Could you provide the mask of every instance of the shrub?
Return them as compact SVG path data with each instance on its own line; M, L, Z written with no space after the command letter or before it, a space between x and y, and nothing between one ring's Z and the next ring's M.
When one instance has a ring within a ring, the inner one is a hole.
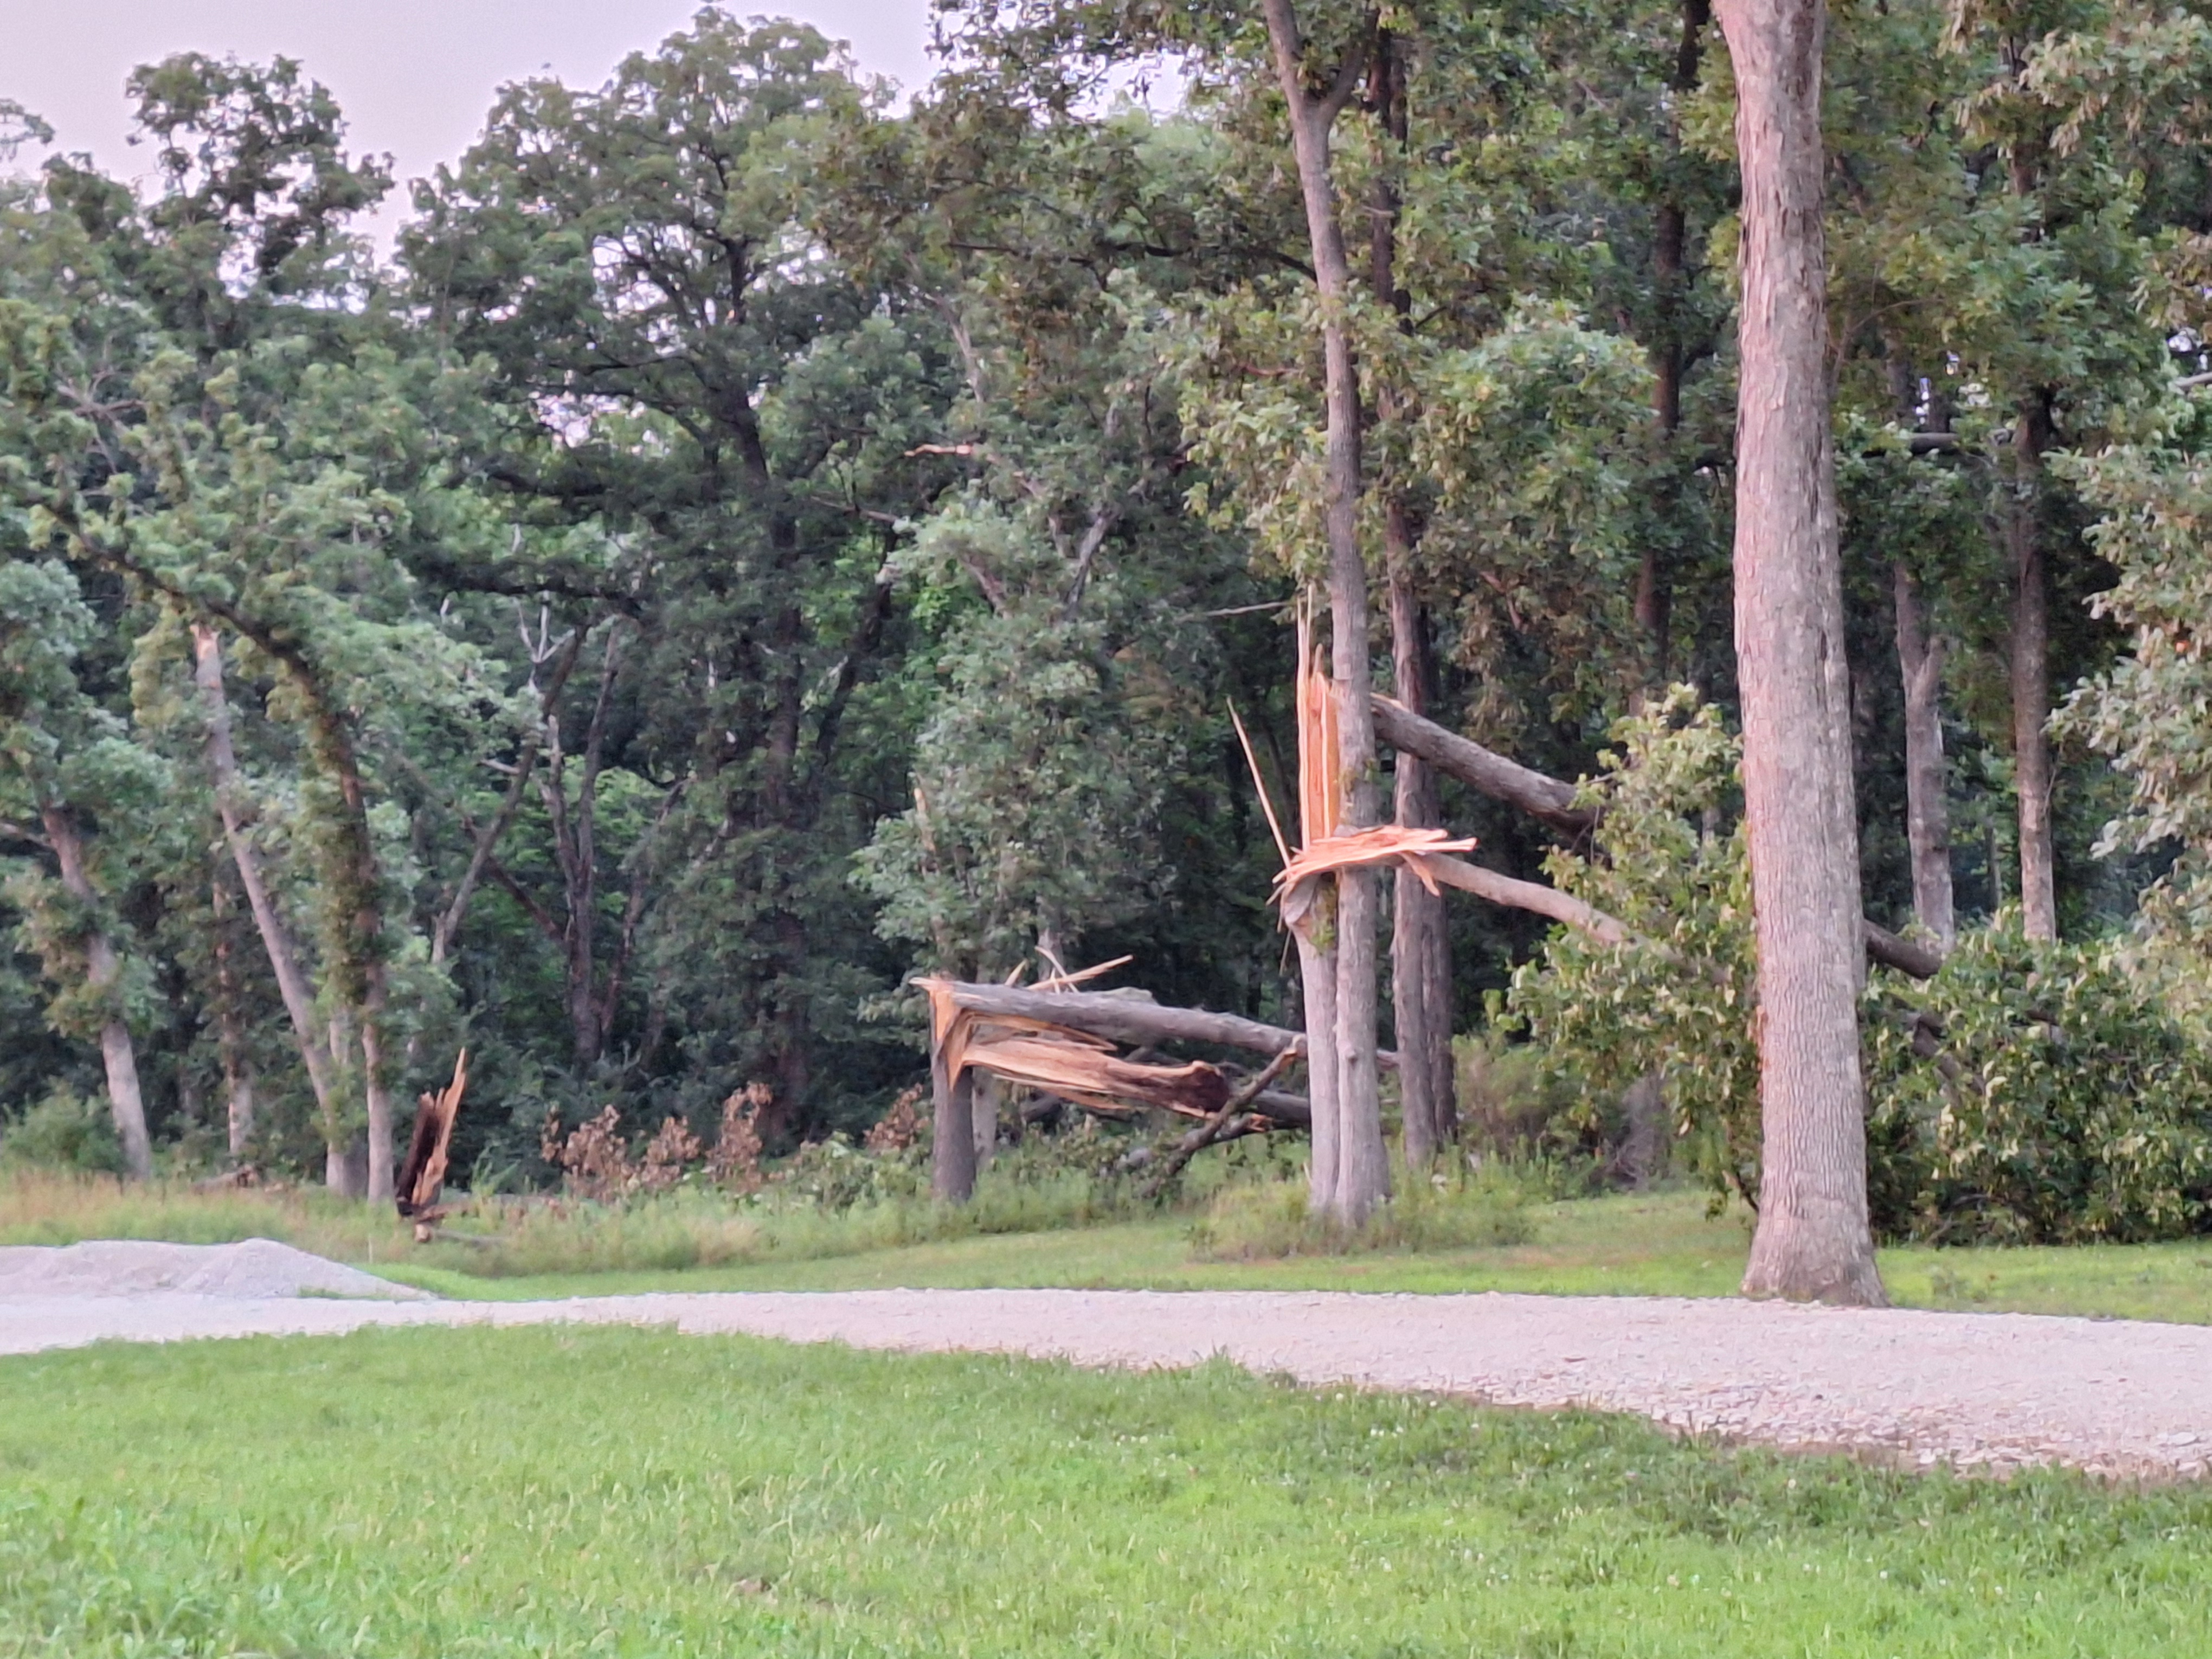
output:
M16 1167L97 1174L122 1174L125 1165L121 1146L107 1112L100 1106L59 1085L42 1101L28 1109L0 1134L0 1162Z
M1614 750L1601 755L1601 776L1584 785L1578 800L1601 813L1589 855L1556 850L1547 861L1555 884L1625 924L1631 939L1616 945L1562 927L1547 941L1541 958L1521 965L1493 1018L1501 1029L1527 1033L1559 1083L1579 1087L1564 1125L1595 1144L1629 1087L1654 1071L1663 1074L1677 1136L1688 1160L1722 1194L1732 1189L1756 1204L1759 1140L1757 1056L1751 1018L1756 992L1747 854L1741 826L1723 835L1717 825L1735 788L1738 744L1688 688L1677 686L1668 698L1613 726Z
M1870 993L1865 1027L1869 1091L1869 1194L1878 1230L1887 1235L1948 1242L2045 1243L2132 1242L2179 1237L2212 1227L2212 1054L2166 1012L2155 991L2126 969L2115 945L2031 942L2014 914L1963 938L1935 981L1905 988L1878 983Z

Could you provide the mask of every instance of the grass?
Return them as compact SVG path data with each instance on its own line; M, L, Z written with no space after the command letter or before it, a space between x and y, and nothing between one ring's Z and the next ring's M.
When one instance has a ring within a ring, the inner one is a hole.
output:
M1851 1462L1681 1445L1623 1419L1476 1412L1451 1401L1294 1390L1218 1365L1132 1378L999 1358L899 1357L627 1329L376 1331L342 1338L89 1349L0 1362L0 1656L1358 1656L1362 1659L1952 1655L2160 1656L2194 1650L2212 1616L2212 1490L2127 1492L2047 1473L2002 1483L1894 1474Z
M1748 1234L1741 1215L1707 1216L1704 1194L1686 1190L1517 1206L1484 1188L1415 1219L1397 1248L1317 1255L1283 1194L1230 1194L1207 1214L1117 1220L1075 1184L985 1183L974 1209L951 1212L909 1201L830 1216L805 1212L754 1217L694 1199L605 1212L587 1206L514 1212L498 1247L416 1246L390 1212L306 1191L205 1194L179 1186L131 1189L108 1181L0 1175L0 1243L60 1243L83 1237L154 1237L204 1243L268 1236L450 1295L507 1299L646 1291L1061 1285L1165 1289L1334 1289L1428 1292L1497 1290L1565 1294L1733 1295L1742 1273ZM1893 1300L1905 1306L2212 1322L2212 1239L2148 1246L1883 1250L1881 1267Z

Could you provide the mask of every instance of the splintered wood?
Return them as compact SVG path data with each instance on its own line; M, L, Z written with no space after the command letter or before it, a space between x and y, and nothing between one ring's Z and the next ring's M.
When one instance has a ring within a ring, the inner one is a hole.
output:
M409 1151L395 1184L395 1204L400 1217L415 1220L417 1242L428 1242L432 1225L443 1213L435 1208L447 1173L449 1148L454 1123L467 1080L467 1051L464 1048L458 1055L452 1082L441 1092L422 1094Z
M1346 834L1340 832L1340 808L1345 792L1339 718L1340 690L1327 672L1312 635L1310 611L1302 604L1298 614L1295 697L1298 759L1299 849L1294 853L1285 845L1269 794L1240 719L1235 725L1284 863L1275 882L1275 897L1285 925L1297 932L1310 926L1325 878L1347 870L1404 865L1434 894L1445 885L1469 887L1464 863L1450 855L1471 850L1478 844L1473 836L1452 837L1439 829L1384 825Z
M1045 1018L1000 1012L985 1012L961 1006L961 994L976 989L947 980L926 978L915 981L930 998L933 1040L948 1086L970 1069L1043 1090L1091 1111L1120 1117L1148 1107L1201 1120L1212 1116L1231 1095L1231 1084L1219 1068L1202 1060L1176 1065L1147 1064L1123 1058L1113 1042ZM1062 984L1088 977L1088 973L1062 976Z

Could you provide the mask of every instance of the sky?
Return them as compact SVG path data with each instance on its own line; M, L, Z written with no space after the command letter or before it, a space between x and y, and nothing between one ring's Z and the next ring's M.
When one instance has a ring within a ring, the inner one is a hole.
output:
M500 84L549 73L576 85L599 85L629 51L649 48L685 24L699 0L0 0L0 98L14 100L54 126L58 150L89 153L106 172L131 179L148 174L148 154L125 143L130 118L124 84L131 68L186 49L256 62L289 56L331 88L346 112L356 151L392 155L399 180L376 229L387 242L406 202L404 183L460 155L474 139ZM796 17L850 45L860 67L915 90L928 80L929 0L736 0L731 9ZM15 165L36 165L28 152Z

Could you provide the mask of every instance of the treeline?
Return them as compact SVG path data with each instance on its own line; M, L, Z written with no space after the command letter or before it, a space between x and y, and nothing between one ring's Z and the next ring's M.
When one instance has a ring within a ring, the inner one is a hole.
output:
M1348 716L1346 823L1432 823L1479 836L1478 863L1665 915L1712 921L1665 961L1727 959L1745 922L1738 785L1705 737L1741 725L1736 592L1743 196L1732 61L1705 3L1187 8L1149 0L951 9L946 70L900 112L810 30L712 11L594 89L533 80L503 90L472 150L423 182L388 261L360 233L395 183L305 70L176 57L131 79L152 189L58 159L0 200L0 781L14 947L0 975L0 1103L100 1099L131 1163L249 1161L382 1194L415 1095L472 1050L456 1167L533 1170L545 1114L711 1125L750 1082L769 1149L868 1124L921 1070L915 969L976 980L1124 955L1156 995L1301 1025L1327 972L1417 1064L1391 1096L1417 1153L1453 1133L1447 1042L1520 977L1504 1011L1738 1129L1717 1164L1744 1176L1746 1085L1699 1081L1739 1038L1607 1014L1636 973L1561 958L1536 911L1431 896L1417 880L1346 877L1340 917L1290 951L1267 896L1280 858L1229 714L1239 711L1278 804L1297 799L1294 610L1328 641L1331 671L1552 778L1612 777L1613 842L1408 759ZM1942 952L2002 915L2030 945L2130 938L2128 993L2183 1018L2205 930L2207 813L2202 349L2212 234L2206 26L2186 13L1895 2L1829 7L1816 192L1826 198L1826 375L1843 582L1835 727L1782 742L1837 743L1864 914ZM1370 1044L1334 1074L1380 1130ZM1147 76L1182 88L1172 115L1123 96ZM1379 1195L1374 1171L1344 1177L1346 1215Z

